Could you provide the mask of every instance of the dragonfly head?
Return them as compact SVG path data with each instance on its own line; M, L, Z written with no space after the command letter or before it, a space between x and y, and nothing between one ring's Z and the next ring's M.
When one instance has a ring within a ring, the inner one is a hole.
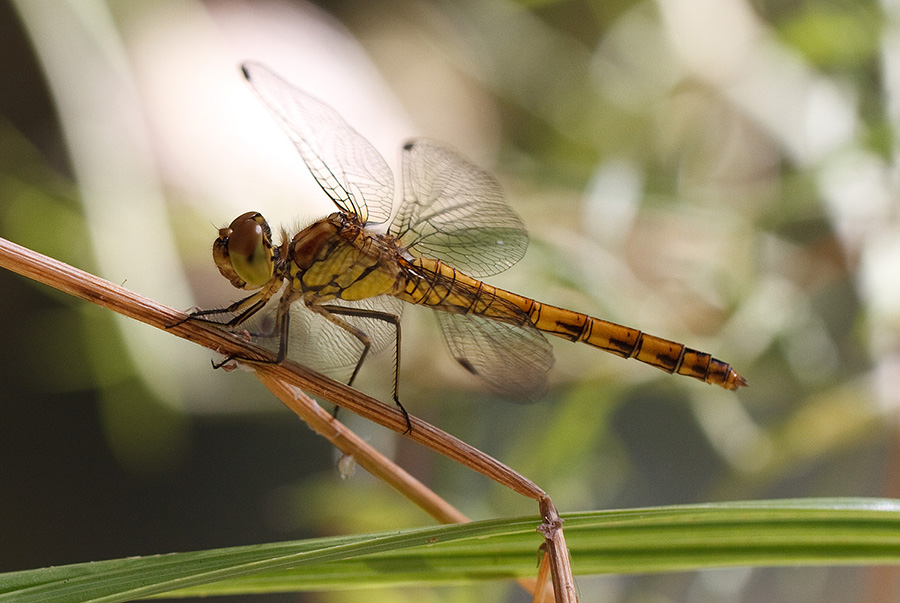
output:
M248 212L238 217L226 228L221 228L213 247L214 261L221 274L229 280L233 286L242 289L256 289L262 287L273 278L274 264L271 231L264 217L259 212Z

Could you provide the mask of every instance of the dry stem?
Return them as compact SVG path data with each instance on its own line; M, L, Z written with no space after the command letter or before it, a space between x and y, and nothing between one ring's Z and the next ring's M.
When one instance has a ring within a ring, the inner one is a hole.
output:
M0 238L0 266L47 285L229 356L261 361L253 365L260 380L273 391L281 390L284 395L278 397L295 412L302 414L289 400L297 400L296 394L287 388L288 384L309 392L399 433L407 432L406 420L400 411L345 385L314 372L292 361L274 364L274 355L216 326L196 321L185 321L185 314L76 268ZM545 537L557 602L575 601L573 580L558 515L546 493L531 481L490 456L410 414L411 431L404 435L420 444L484 475L524 496L540 501L543 523L540 530ZM345 430L336 429L334 418L315 417L318 413L312 410L311 417L317 421L321 419L324 432L341 432L338 438L367 470L386 479L393 485L408 481L401 474L375 467L384 461L361 450ZM427 511L441 521L466 521L464 516L429 492L420 485L411 487L416 493L413 497L427 503Z

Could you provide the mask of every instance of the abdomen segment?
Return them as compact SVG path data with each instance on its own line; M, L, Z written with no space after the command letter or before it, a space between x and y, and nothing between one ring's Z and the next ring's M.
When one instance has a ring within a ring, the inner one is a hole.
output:
M624 358L632 358L670 373L687 376L731 390L746 386L746 380L724 362L708 354L665 339L646 334L638 330L547 304L494 287L466 275L436 260L417 257L413 265L426 271L416 276L409 274L403 291L394 294L407 301L432 307L437 310L463 314L476 314L511 324L531 324L539 330L575 342L582 342Z
M709 354L685 346L679 343L643 333L642 331L561 308L522 298L523 307L538 330L577 342L583 342L624 358L633 358L672 374L684 375L731 390L747 385L747 381L726 363L713 357Z

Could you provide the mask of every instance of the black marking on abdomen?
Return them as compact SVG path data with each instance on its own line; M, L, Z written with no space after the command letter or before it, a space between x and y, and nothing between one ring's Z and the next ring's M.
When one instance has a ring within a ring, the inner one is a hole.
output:
M670 355L657 354L656 357L658 364L656 366L662 370L671 374L675 372L680 365L682 359L678 358L672 359Z
M428 297L434 289L437 283L438 278L428 278L428 275L418 276L418 281L416 285L416 289L418 289L421 282L426 282L428 286L426 290L421 294L420 298L422 305L430 305L427 300Z
M556 320L555 323L556 328L554 333L567 338L573 341L577 341L584 328L583 326L580 327L572 322Z
M458 270L451 268L452 274L453 275L450 283L445 286L445 292L443 296L436 303L430 305L439 305L443 304L446 300L453 292L454 286L457 281Z
M473 310L478 302L484 287L484 282L479 280L478 286L475 292L472 296L472 301L463 313L469 314L473 312Z
M594 319L590 317L588 317L585 322L578 337L573 341L579 342L583 342L589 340L592 332L593 327Z
M644 335L642 331L638 331L638 335L636 340L631 351L630 352L628 357L631 358L636 357L640 352L644 339Z

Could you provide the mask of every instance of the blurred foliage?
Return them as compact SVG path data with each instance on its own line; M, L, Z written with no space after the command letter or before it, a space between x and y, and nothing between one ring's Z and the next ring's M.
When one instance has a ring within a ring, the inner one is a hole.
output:
M206 140L206 126L223 130L233 125L217 102L238 104L214 86L190 88L215 65L238 87L237 59L332 61L318 66L330 85L366 107L361 116L382 110L376 78L420 133L449 140L496 174L533 237L527 258L491 283L686 343L732 363L752 385L734 395L562 341L548 399L532 407L500 403L475 388L444 354L428 312L406 310L401 392L406 408L509 464L548 490L561 511L789 496L897 496L896 405L900 388L900 236L896 171L900 54L897 8L873 2L647 2L529 1L369 3L345 0L312 6L300 3L136 5L111 0L104 14L41 13L22 1L1 22L7 58L0 102L0 235L88 270L99 270L105 252L86 202L98 192L85 184L85 170L103 170L90 150L149 166L171 233L147 229L117 246L125 265L155 267L170 236L182 265L155 269L174 279L179 268L199 304L231 302L208 256L208 243L239 202L247 211L289 192L255 179L269 168L215 168L220 153L279 166L249 142ZM0 427L1 514L0 541L21 543L0 555L2 569L427 524L427 518L365 475L339 480L328 450L242 374L213 374L204 351L188 362L159 339L141 346L105 313L3 271L0 275L3 405L8 414ZM613 577L583 582L583 597L610 600L896 600L890 581L872 570L778 569L743 573ZM533 504L355 418L341 417L475 519L534 512ZM75 23L102 40L107 73L132 75L130 91L100 113L98 129L122 142L82 140L84 123L66 123L66 74L80 74L88 99L112 89L66 35ZM379 396L390 359L376 359L359 384ZM195 163L167 137L166 124L174 124L203 151ZM123 205L154 188L131 176L120 186ZM104 275L139 290L152 290L136 269ZM134 152L131 128L147 127L147 154ZM473 592L443 590L410 596L450 601ZM112 125L118 109L141 116L122 129ZM237 181L254 193L253 199L227 197ZM299 158L288 158L285 168L307 178ZM217 189L200 181L207 169L224 183ZM159 301L181 305L174 288ZM195 103L202 109L188 118L179 111ZM352 600L334 592L311 600ZM99 180L115 181L119 165Z

